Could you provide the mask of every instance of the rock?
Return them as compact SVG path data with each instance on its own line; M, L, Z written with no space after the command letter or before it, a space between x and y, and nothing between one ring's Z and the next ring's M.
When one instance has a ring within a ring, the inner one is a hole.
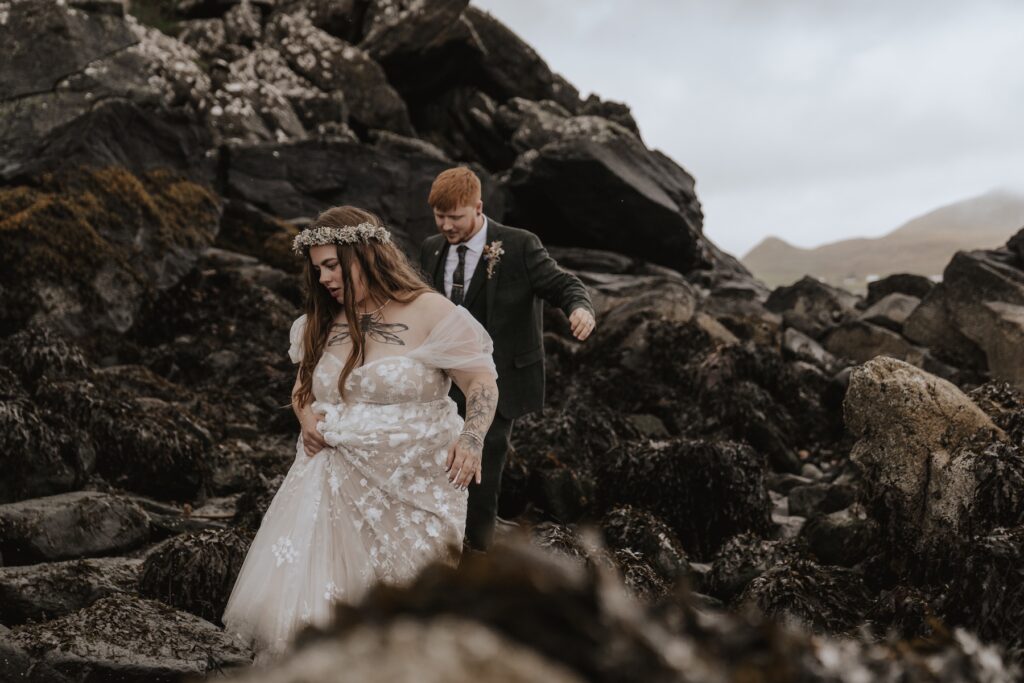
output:
M674 532L659 518L643 509L627 505L614 508L604 516L600 524L604 537L610 548L617 550L628 549L639 553L662 578L665 582L671 583L688 574L690 569L685 550Z
M858 297L843 290L832 287L809 276L805 277L792 285L777 288L769 296L765 304L768 310L781 314L786 326L795 328L814 339L820 340L826 332L842 323L855 318Z
M634 133L637 137L641 137L640 131L628 105L621 102L603 100L592 92L582 104L576 114L602 117L615 122Z
M30 654L39 665L59 670L71 680L134 680L168 681L246 665L251 662L251 654L210 623L157 602L121 594L115 594L101 599L79 611L46 623L22 626L13 629L7 640Z
M230 63L223 83L218 86L225 89L229 82L252 88L258 86L272 93L278 93L286 100L306 131L317 134L348 134L354 141L355 137L347 127L349 112L343 91L339 89L325 92L292 70L279 51L265 47L258 47L240 59ZM288 121L287 114L270 119ZM282 141L275 136L272 141ZM278 130L288 133L278 126Z
M848 484L839 484L813 483L808 485L796 486L789 491L789 510L790 514L806 517L811 517L820 513L831 513L845 508L852 504L856 497L856 490Z
M726 268L740 276L749 274L740 266L720 257L701 233L702 219L691 176L663 155L647 150L635 135L617 124L597 117L573 117L552 123L552 132L534 133L538 143L549 140L539 148L523 152L502 179L509 196L508 223L527 226L538 233L547 243L606 249L652 261L684 273L697 269ZM524 138L523 123L512 139ZM635 230L623 232L622 225L633 225Z
M262 28L261 24L262 18L261 13L254 3L247 0L243 0L232 6L223 16L226 40L232 44L250 47L261 37Z
M596 462L598 495L605 510L617 504L641 505L664 520L679 537L686 552L698 559L710 557L729 537L744 531L767 533L770 527L770 502L764 484L764 461L745 445L727 442L711 443L678 439L667 441L625 445Z
M185 20L180 25L182 29L177 38L196 51L198 55L210 61L224 56L224 49L227 41L224 20L217 18Z
M927 277L913 274L893 274L867 284L867 296L866 305L872 306L886 297L894 293L898 293L919 299L923 299L930 291L935 283Z
M467 8L469 0L430 0L426 2L411 2L407 0L378 0L370 2L365 15L363 29L364 36L359 44L373 59L385 64L415 57L438 40L460 17Z
M854 370L844 405L846 424L857 440L850 457L861 468L869 496L882 510L890 549L900 565L925 566L948 555L951 548L971 526L972 520L963 513L974 505L977 483L972 463L975 458L968 449L1006 438L1003 432L954 385L903 362L888 358L877 358Z
M186 534L169 539L147 554L139 583L139 591L145 597L155 598L166 604L192 613L214 623L219 623L229 596L249 547L251 537L231 529Z
M462 86L447 90L417 104L411 111L413 122L420 135L444 151L446 155L454 159L477 159L484 167L493 172L504 170L512 166L517 155L508 139L508 133L497 123L498 105L493 98L478 88L470 86Z
M774 566L750 582L739 599L740 603L753 603L764 613L787 623L796 623L814 632L837 634L849 632L862 622L870 606L870 595L859 574L851 570L837 567L822 567L809 560L793 559Z
M801 467L801 475L813 481L817 481L823 478L824 474L822 470L812 463L804 462Z
M896 332L900 332L906 320L921 301L919 298L900 293L894 292L877 301L861 314L860 320L887 328Z
M6 565L20 565L38 562L110 554L133 548L145 542L149 536L148 519L145 513L134 503L118 496L95 492L72 492L14 503L0 505L0 552Z
M32 621L39 622L64 616L90 605L97 600L115 593L135 594L143 560L124 558L98 558L0 568L0 623L12 626Z
M852 567L877 552L879 531L877 523L869 517L861 506L855 505L845 509L811 517L803 527L801 534L811 552L822 564L846 567Z
M904 324L904 334L913 341L930 347L934 353L960 367L989 370L995 378L1017 383L1024 382L1024 375L1017 350L1024 340L1024 272L1014 265L1014 256L1007 250L958 252L945 269L942 283L934 287Z
M491 14L469 5L462 16L462 21L466 23L472 46L479 54L477 65L485 84L485 91L501 101L514 97L521 97L534 100L550 99L554 94L553 75L547 65L532 48Z
M637 431L645 437L653 439L661 439L671 437L664 424L658 417L648 414L635 414L627 416L631 423L636 427Z
M1024 229L1022 229L1012 237L1011 237L1006 246L1010 252L1016 256L1016 266L1024 270Z
M124 332L132 324L146 297L177 282L196 260L198 249L212 242L220 215L219 201L208 189L160 171L138 177L121 168L111 167L66 175L49 176L34 187L0 188L0 264L0 285L5 293L3 328L20 329L30 320L55 324L72 337L82 337L95 331ZM64 273L58 282L43 274L55 270ZM74 253L88 244L89 258L83 258Z
M413 131L405 104L389 83L383 69L364 51L315 27L304 9L290 14L278 13L266 24L265 34L281 53L293 70L325 92L340 90L344 93L353 125L364 130L376 128L389 130L404 135L411 135Z
M286 218L311 217L331 205L346 204L374 207L387 225L412 254L417 254L422 240L437 231L426 201L433 178L451 165L423 152L415 153L407 149L400 152L362 145L349 141L332 139L277 145L266 144L241 146L232 151L227 176L230 194L272 215Z
M102 13L89 13L74 9L64 3L30 2L15 2L5 7L4 20L0 25L0 43L5 45L5 59L0 69L0 91L4 100L52 91L61 80L83 69L93 61L128 47L137 41L122 18Z
M859 364L880 356L885 356L898 359L920 367L926 366L927 360L927 349L914 345L897 333L878 325L861 321L845 322L828 333L824 341L825 348L834 355L849 359Z
M789 357L806 361L814 364L823 369L827 370L837 367L837 360L817 342L794 327L787 327L783 336L783 350Z

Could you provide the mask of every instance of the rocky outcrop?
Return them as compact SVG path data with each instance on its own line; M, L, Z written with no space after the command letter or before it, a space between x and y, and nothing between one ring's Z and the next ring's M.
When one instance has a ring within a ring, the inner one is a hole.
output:
M20 565L46 561L112 554L128 550L145 542L149 536L148 518L143 510L131 501L105 493L78 491L8 504L0 506L0 552L6 565Z

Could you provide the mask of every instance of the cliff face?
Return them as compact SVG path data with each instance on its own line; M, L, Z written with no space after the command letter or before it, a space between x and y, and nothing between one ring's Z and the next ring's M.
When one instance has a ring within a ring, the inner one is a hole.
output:
M484 670L503 680L748 680L752 670L780 680L1012 680L1024 641L1020 538L1024 521L1024 415L1018 383L1024 300L1024 231L1003 247L957 255L940 286L909 274L875 282L867 300L810 278L772 292L704 237L694 179L675 162L647 148L626 105L580 95L507 27L462 0L181 0L175 3L29 0L0 6L0 211L0 678L15 680L172 680L246 664L251 654L216 626L249 541L294 457L295 419L286 406L295 371L286 356L287 333L303 299L288 241L311 215L332 204L359 204L380 213L411 254L433 229L425 199L435 173L460 162L483 176L488 214L540 233L554 256L589 286L599 327L584 345L574 340L560 311L546 311L547 408L518 422L500 500L501 515L519 523L524 549L509 532L493 557L471 558L459 572L430 569L409 586L379 589L362 604L341 608L337 628L307 635L287 671L249 673L251 680L313 680L344 668L354 677L478 680ZM864 627L894 633L894 643L873 641Z

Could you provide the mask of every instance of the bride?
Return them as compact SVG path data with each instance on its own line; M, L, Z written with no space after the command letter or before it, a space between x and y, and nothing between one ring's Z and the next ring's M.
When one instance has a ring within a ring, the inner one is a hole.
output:
M293 248L304 257L307 292L305 312L291 327L289 355L299 366L291 403L301 426L294 462L266 512L238 576L222 618L226 629L254 646L259 663L283 651L301 625L329 623L334 601L355 602L375 581L402 582L413 578L424 565L436 559L456 563L462 547L469 483L479 482L482 445L498 401L491 338L471 314L424 284L373 213L345 205L325 211L295 238ZM468 397L465 423L447 393L453 380Z

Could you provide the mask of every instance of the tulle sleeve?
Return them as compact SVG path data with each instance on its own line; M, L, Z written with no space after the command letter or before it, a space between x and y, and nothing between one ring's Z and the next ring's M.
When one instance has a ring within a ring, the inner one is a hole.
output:
M307 316L303 314L293 322L289 335L290 343L288 354L293 363L301 363L303 356L303 335Z
M445 370L453 370L474 373L485 373L497 377L493 356L493 342L485 329L464 307L456 307L436 324L424 342L410 354L414 356L425 364Z

